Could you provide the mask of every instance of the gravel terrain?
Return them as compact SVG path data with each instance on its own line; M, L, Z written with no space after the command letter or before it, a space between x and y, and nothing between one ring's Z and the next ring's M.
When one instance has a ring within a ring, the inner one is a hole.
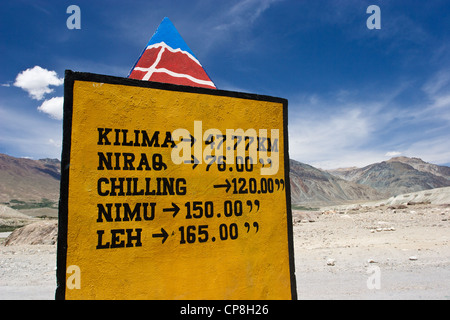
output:
M450 205L407 205L371 207L367 208L357 207L352 210L332 210L321 213L295 213L294 234L297 288L299 299L450 299ZM374 277L378 277L377 287Z
M0 299L54 299L54 295L56 288L56 245L32 245L4 246L0 243Z
M450 205L416 204L414 205L400 205L344 208L317 212L306 212L294 211L294 236L298 299L450 299ZM21 245L3 246L9 233L0 233L0 299L53 299L56 286L56 245Z

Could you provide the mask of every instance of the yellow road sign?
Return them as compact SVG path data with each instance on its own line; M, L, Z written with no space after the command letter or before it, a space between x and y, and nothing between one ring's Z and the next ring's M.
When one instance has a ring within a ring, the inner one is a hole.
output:
M65 81L64 132L58 244L57 299L296 299L296 294L289 184L289 165L287 137L287 103L285 99L226 91L187 87L67 71Z

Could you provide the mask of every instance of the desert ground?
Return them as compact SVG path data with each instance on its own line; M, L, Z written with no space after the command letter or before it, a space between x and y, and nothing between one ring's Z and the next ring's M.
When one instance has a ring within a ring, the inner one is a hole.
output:
M298 299L450 299L450 205L444 204L411 203L403 205L378 204L370 206L352 206L322 209L318 211L293 211L294 235L297 288ZM0 237L0 299L53 299L56 287L56 245L4 245L11 232L1 232Z
M332 210L315 213L295 213L294 236L298 299L450 299L450 205L441 205L419 204L420 205L401 206L358 207L348 210Z

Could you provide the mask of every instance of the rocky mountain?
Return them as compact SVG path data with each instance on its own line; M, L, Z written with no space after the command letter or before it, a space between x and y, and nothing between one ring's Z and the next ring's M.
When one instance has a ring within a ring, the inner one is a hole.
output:
M358 184L335 176L327 172L318 169L306 164L298 162L294 160L290 160L291 199L293 204L298 204L306 206L318 206L330 204L342 204L357 201L375 200L382 199L385 195L368 186Z
M373 188L387 196L391 196L418 191L450 186L450 168L427 163L420 159L416 158L398 157L386 161L369 165L363 168L353 168L333 170L327 171L335 176L358 184L368 186Z
M29 201L39 202L43 199L47 199L54 202L58 201L59 196L60 166L60 161L56 159L48 159L34 160L23 158L16 158L4 154L0 154L0 203L8 203L12 201L17 204L23 202L31 202Z
M429 163L426 162L419 158L413 158L415 157L410 158L406 157L395 157L391 159L386 162L401 162L407 164L411 166L415 169L422 172L427 172L437 176L441 176L447 178L445 179L450 179L450 167L445 166L441 166Z
M417 158L397 157L385 162L377 163L361 168L350 168L334 170L326 172L294 160L290 160L291 194L292 203L311 207L332 204L343 204L351 202L377 200L405 193L450 186L450 168L427 163ZM0 153L0 202L20 209L22 201L26 206L30 203L54 206L59 197L60 161L56 159L48 159L34 160L22 158L17 158L6 155Z

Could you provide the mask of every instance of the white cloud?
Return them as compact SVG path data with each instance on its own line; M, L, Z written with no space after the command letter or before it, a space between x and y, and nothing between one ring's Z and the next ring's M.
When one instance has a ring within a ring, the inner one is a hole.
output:
M427 81L422 88L423 92L427 95L428 101L421 109L416 112L415 116L418 121L432 121L441 122L446 121L447 131L450 119L450 77L448 73L450 69L446 68L438 72Z
M388 152L384 155L387 157L393 157L400 156L402 153L398 151L392 151Z
M354 106L331 112L322 112L313 114L309 112L299 114L291 118L289 125L290 138L289 145L291 158L324 169L332 169L340 167L347 167L356 165L363 166L371 163L371 161L382 159L382 153L381 155L374 150L369 152L365 149L374 131L376 130L373 117L368 113L363 112L359 107Z
M424 92L431 96L433 96L439 93L439 92L443 90L448 89L450 82L450 76L448 68L443 70L439 71L434 75L424 84L422 88Z
M18 74L15 81L14 86L21 88L29 93L30 97L36 100L42 100L45 94L51 93L55 91L48 86L61 86L64 82L64 78L58 78L58 74L54 71L50 71L39 66L35 66L24 71Z
M450 157L450 150L448 147L448 143L450 140L450 131L447 131L447 133L440 136L428 138L412 143L405 151L405 155L412 157L418 157L427 162L438 164L448 164Z
M438 71L422 86L422 90L427 94L429 98L434 104L430 107L435 107L439 108L444 107L448 107L450 104L450 68L446 67Z
M409 86L400 85L390 91L373 94L362 91L344 94L340 92L321 95L298 95L290 105L290 110L296 110L290 113L289 130L290 135L289 144L290 158L324 169L358 166L363 167L372 163L385 161L387 157L394 157L402 155L409 157L418 157L429 162L439 164L449 163L450 153L448 146L450 139L450 79L439 74L421 88L427 97L415 105L403 106L398 100L398 96L410 90Z
M217 8L215 14L211 15L205 20L201 30L196 30L199 34L204 34L204 38L209 40L201 44L204 52L220 43L222 44L230 40L245 42L245 45L234 45L233 50L248 50L252 48L252 43L258 40L256 36L249 31L250 27L258 21L266 11L270 10L270 8L283 0L245 0L241 1L234 1L230 6L230 2L222 2L226 5Z
M252 23L265 11L274 3L279 2L279 0L245 0L239 2L232 6L228 12L228 16L233 17L231 24L237 23L239 24L244 23L244 21Z
M52 118L58 120L62 120L63 118L63 106L64 98L62 97L55 97L48 100L45 100L37 109L41 112L47 113Z
M55 139L49 138L48 140L48 144L57 148L61 148L62 144L63 143L53 140ZM59 141L61 141L60 139Z

